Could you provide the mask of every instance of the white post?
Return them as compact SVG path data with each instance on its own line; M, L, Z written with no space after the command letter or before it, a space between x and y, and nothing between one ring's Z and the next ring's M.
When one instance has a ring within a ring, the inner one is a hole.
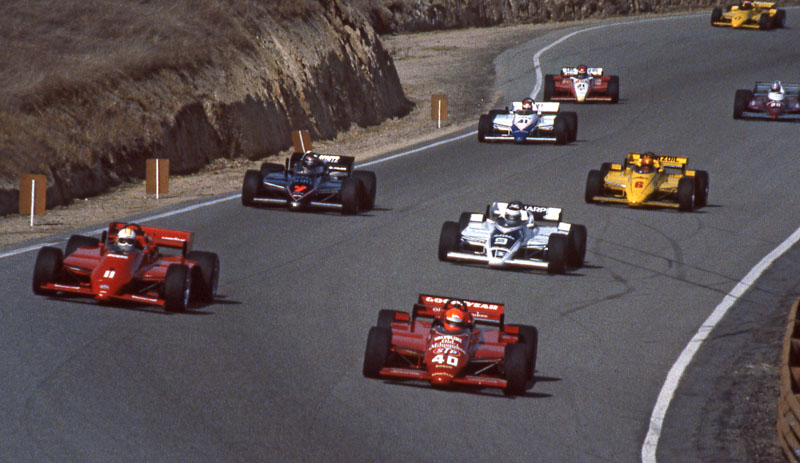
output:
M304 154L306 151L304 147L304 142L303 138L302 131L298 131L298 134L300 139L301 145L301 149Z
M159 197L159 159L155 159L156 163L155 170L156 192L156 198L158 201Z
M438 109L437 124L437 128L441 129L441 98L437 100L438 104Z
M31 227L35 224L34 223L35 191L35 179L32 180L31 193L31 198L30 219L30 225Z

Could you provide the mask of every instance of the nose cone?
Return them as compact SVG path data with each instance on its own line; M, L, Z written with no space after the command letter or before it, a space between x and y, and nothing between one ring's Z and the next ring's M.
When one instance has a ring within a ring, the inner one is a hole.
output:
M630 206L638 206L647 200L653 189L651 185L652 181L651 177L642 176L644 177L636 177L632 178L631 183L627 191L627 199Z
M435 386L442 386L440 387L448 386L452 384L453 374L445 372L433 372L431 379L431 384Z
M740 14L736 14L732 16L731 23L732 27L737 28L737 27L741 27L744 22L746 22L747 18L747 14L741 13Z

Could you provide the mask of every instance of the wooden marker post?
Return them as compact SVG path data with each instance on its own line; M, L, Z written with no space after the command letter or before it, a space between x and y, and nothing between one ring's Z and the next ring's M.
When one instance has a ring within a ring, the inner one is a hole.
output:
M431 117L433 120L437 120L437 128L441 128L441 121L447 119L447 113L448 109L447 100L447 94L433 94L431 98Z
M292 137L293 145L295 152L304 153L312 149L312 145L310 135L307 130L296 130L291 133Z
M155 194L157 199L159 199L160 194L168 194L169 172L169 159L146 159L146 194Z
M34 215L44 215L46 212L46 176L42 174L23 174L21 177L19 192L19 214L30 214L30 226L34 226Z

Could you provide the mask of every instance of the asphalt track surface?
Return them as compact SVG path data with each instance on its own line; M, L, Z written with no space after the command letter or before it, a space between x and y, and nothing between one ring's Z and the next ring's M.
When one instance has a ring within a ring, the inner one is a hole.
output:
M799 227L800 193L792 186L800 171L796 158L798 124L733 121L731 116L734 91L758 80L796 80L800 28L758 32L711 28L706 14L594 30L565 41L541 56L544 73L555 73L561 65L601 65L621 78L621 102L617 105L573 106L579 115L578 141L570 146L479 144L473 136L369 167L378 175L377 209L359 217L242 207L237 199L147 223L197 231L197 249L217 251L223 264L217 302L174 316L140 306L111 307L80 299L58 300L32 296L30 282L35 252L24 252L0 259L4 296L0 302L0 461L638 461L653 406L670 367L703 321L749 269ZM435 390L424 384L363 379L361 368L367 333L381 308L409 310L420 291L507 303L507 322L533 324L541 330L536 379L524 397L508 397L492 389ZM567 221L586 224L590 233L586 267L565 275L494 270L437 261L436 250L440 225L467 210L482 211L488 201L511 199L563 207ZM620 162L629 149L690 156L690 166L710 171L710 206L693 213L584 204L583 193L587 172L606 161ZM714 442L689 439L704 419L695 403L717 401L704 365L692 365L682 383L692 394L669 411L658 451L659 461L715 460ZM534 87L532 54L571 30L565 29L521 45L498 57L499 83L506 99L521 99ZM763 289L777 301L797 280L775 278ZM752 290L742 298L757 308L761 293ZM697 360L712 363L720 357L701 351Z

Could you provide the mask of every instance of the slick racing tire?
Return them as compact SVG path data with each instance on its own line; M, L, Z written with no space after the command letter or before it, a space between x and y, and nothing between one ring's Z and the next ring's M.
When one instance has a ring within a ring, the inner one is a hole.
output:
M462 231L469 225L472 214L471 212L462 212L459 218L458 224L459 226L459 231Z
M612 163L606 162L605 162L601 164L601 168L600 171L604 178L612 168Z
M493 134L493 124L494 116L490 114L486 115L481 115L479 119L478 130L478 142L485 142L485 136Z
M735 96L733 114L733 119L740 119L747 106L751 100L753 96L752 91L744 89L740 89L736 91Z
M711 19L710 21L712 26L714 26L714 23L720 20L722 16L722 9L719 7L715 7L712 11L711 15Z
M615 104L619 102L619 77L615 75L610 76L610 80L607 89L608 93L611 98L611 104Z
M375 173L371 171L354 171L351 176L359 180L363 187L361 194L362 203L361 205L361 209L367 211L371 210L374 208L376 193L376 186L377 182Z
M565 117L569 131L569 142L573 142L577 140L578 122L578 116L576 112L563 112L565 113L560 113L559 117Z
M32 281L32 289L34 294L38 295L51 294L51 291L41 289L42 284L53 282L61 270L63 265L63 256L62 252L59 248L51 247L42 247L37 254Z
M560 115L557 115L555 119L554 126L554 131L556 140L555 143L557 145L564 145L570 142L571 136L567 120Z
M69 239L66 246L64 255L68 257L76 250L80 247L85 247L96 248L99 246L100 240L92 237L80 235L72 235Z
M461 231L457 222L446 221L443 225L441 230L438 251L438 257L440 261L446 261L448 252L457 250L460 239Z
M548 239L548 255L547 272L550 274L563 274L566 268L568 248L568 236L560 233L552 233Z
M381 309L378 316L377 327L386 328L391 328L391 325L395 318L395 314L402 312L386 309Z
M259 193L262 177L259 171L251 170L247 170L243 182L241 197L242 204L245 206L254 206L254 199Z
M165 310L169 312L184 312L189 302L191 286L191 273L188 266L180 264L171 264L167 269L164 285L164 290Z
M369 332L364 356L363 369L363 376L369 378L378 378L380 374L380 370L388 363L391 345L392 332L390 328L382 327L372 327Z
M776 13L773 18L772 28L785 28L786 12L782 9L778 9Z
M551 101L552 98L555 92L555 88L554 75L552 74L545 74L544 78L543 101Z
M772 24L771 20L768 14L766 13L762 13L759 18L758 25L759 23L759 29L762 30L767 30L771 28Z
M568 236L567 265L574 268L578 268L583 266L585 258L587 237L587 231L585 225L576 224L572 224Z
M269 174L279 172L284 172L284 166L276 163L265 162L261 164L260 171L261 176L263 177Z
M204 302L209 302L213 301L217 291L220 267L220 263L218 255L212 252L196 251L192 251L187 254L186 258L197 262L193 269L191 294L196 300Z
M587 177L585 192L585 200L588 204L594 202L594 197L601 194L604 186L605 176L600 170L591 170Z
M693 178L689 177L682 177L678 183L678 195L679 211L693 211L695 200L695 183Z
M532 378L535 372L538 347L538 331L536 327L525 325L518 325L520 340L526 347L527 363L529 370L527 376L528 379Z
M525 393L528 376L529 368L526 346L520 343L514 343L505 345L503 364L505 376L507 383L505 392L510 395L521 395Z
M707 171L701 170L695 171L695 208L700 208L707 205L707 201L709 189L709 175Z
M343 215L353 215L358 213L360 206L363 202L360 197L364 187L358 178L352 177L346 177L342 182L342 186L340 191L342 207L341 211Z

